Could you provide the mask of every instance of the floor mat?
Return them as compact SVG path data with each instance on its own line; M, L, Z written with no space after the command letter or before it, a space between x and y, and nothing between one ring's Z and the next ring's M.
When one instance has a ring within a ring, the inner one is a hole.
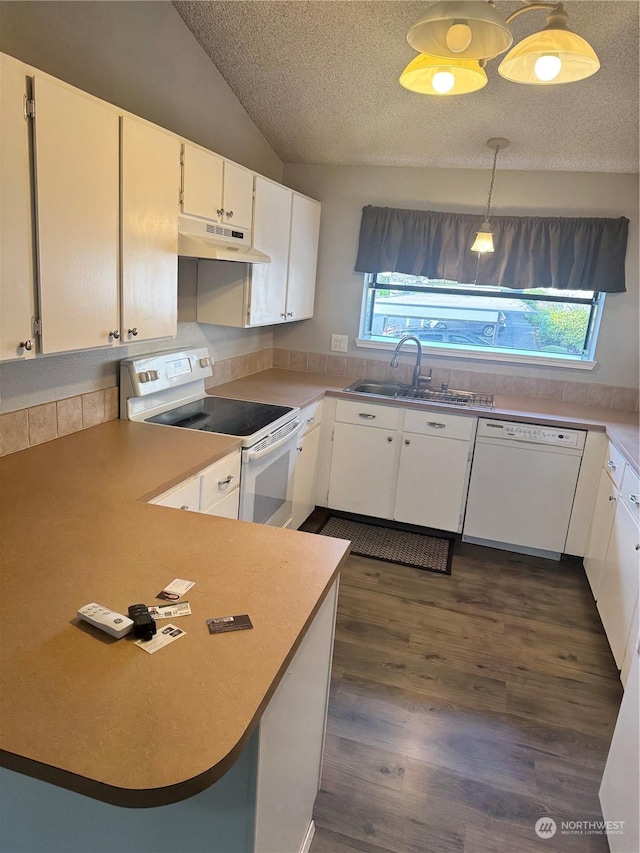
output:
M355 521L331 515L317 532L322 535L351 540L353 554L395 563L444 574L451 574L452 541L446 538L411 532L373 524Z

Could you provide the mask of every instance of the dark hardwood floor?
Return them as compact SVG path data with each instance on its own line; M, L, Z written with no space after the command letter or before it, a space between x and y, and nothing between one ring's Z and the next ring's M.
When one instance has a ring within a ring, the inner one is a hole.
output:
M358 557L351 556L341 577L332 682L322 782L315 808L316 833L310 853L383 853L539 853L608 851L604 836L561 834L561 821L601 820L598 789L622 694L620 681L580 562L569 560L558 563L456 542L451 577ZM542 816L554 817L559 827L554 838L538 838L533 827ZM302 529L315 530L321 515L316 512Z

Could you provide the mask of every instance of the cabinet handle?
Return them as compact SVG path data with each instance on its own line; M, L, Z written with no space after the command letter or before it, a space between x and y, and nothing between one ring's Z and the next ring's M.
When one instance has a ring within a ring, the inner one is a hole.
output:
M288 317L293 317L293 312L287 312L286 315Z
M387 442L391 443L392 441L393 443L393 437L389 436L387 438Z
M224 209L222 208L218 209L217 208L216 212L219 217L223 217L224 213Z
M617 497L609 495L608 500L611 502L615 502Z
M226 214L227 218L231 219L232 217L233 219L233 211L227 211Z
M405 442L404 440L405 445L410 445L410 443L411 443L409 439L405 439Z
M444 429L446 426L446 424L438 422L427 422L427 426L428 426L435 429Z
M615 470L617 466L616 465L612 460L608 460L607 465L610 469Z
M371 414L367 413L359 413L359 417L363 419L371 420L376 418L376 415Z
M183 505L179 508L182 510L189 510L189 506L187 505Z
M286 313L282 312L280 315L281 317L286 318Z
M303 452L303 448L302 447L298 447L296 448L298 453L302 453Z
M108 332L108 336L113 338L117 340L118 339L120 338L120 333L118 330L116 330Z
M315 417L311 417L307 419L307 423L314 423L315 421Z
M18 347L23 349L27 351L31 351L33 348L33 341L29 339L26 339L28 340L19 343Z
M218 484L221 488L228 485L233 481L234 477L233 475L229 475L223 480L218 481Z
M637 544L635 547L636 552L637 551L640 550L640 544Z
M640 498L638 495L634 494L630 494L629 497L629 501L635 505L637 506L640 505Z
M128 334L129 334L135 337L136 336L138 335L138 329L137 327L133 327L135 328L128 329Z

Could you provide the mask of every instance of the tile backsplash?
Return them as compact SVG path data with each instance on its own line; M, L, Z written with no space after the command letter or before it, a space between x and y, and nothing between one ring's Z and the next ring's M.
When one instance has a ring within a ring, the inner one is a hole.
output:
M0 457L114 419L118 418L118 388L115 386L0 415ZM506 375L495 373L433 367L432 372L433 388L446 382L450 387L489 393L539 398L627 411L638 411L638 389L587 382L577 382ZM411 382L413 363L401 363L397 369L391 369L387 360L361 358L332 353L326 354L276 348L266 348L255 352L218 361L213 365L213 374L205 384L209 388L274 367L335 376L347 376Z

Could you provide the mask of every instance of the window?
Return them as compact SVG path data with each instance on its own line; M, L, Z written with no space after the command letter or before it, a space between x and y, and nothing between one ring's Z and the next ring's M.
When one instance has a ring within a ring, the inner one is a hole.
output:
M396 273L379 273L365 276L361 338L372 342L395 343L405 334L414 334L425 345L451 352L469 349L487 353L500 354L507 360L519 360L518 355L531 358L592 361L604 295L596 292L545 289L519 290L501 287L473 286Z

